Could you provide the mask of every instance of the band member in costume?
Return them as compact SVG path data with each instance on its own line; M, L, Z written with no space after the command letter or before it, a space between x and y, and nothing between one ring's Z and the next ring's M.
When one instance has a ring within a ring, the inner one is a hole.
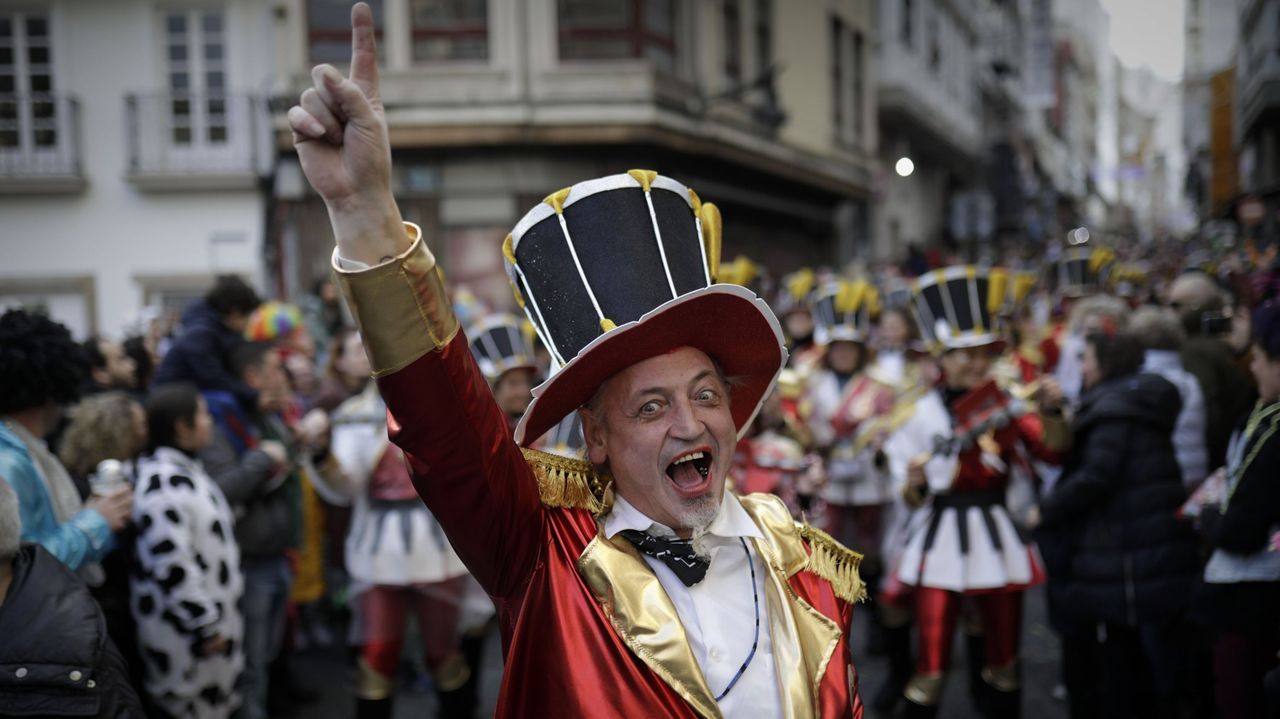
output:
M1003 349L992 309L1001 305L1003 288L994 293L986 270L958 266L934 272L918 280L913 304L925 343L940 356L942 384L914 404L914 413L885 444L890 467L913 511L906 526L904 550L894 571L894 584L911 589L919 635L916 672L904 690L909 716L935 716L950 661L950 651L962 604L967 599L975 605L984 631L982 678L988 691L981 701L990 717L1018 717L1020 701L1018 655L1022 591L1044 579L1038 553L1017 531L1003 503L1012 465L1029 455L1053 459L1040 417L1025 411L995 386L989 375L994 356ZM1046 403L1057 403L1057 389L1049 382L1041 392ZM1051 419L1057 437L1065 437L1064 425L1057 415Z
M879 310L877 289L863 281L836 280L825 284L816 291L812 307L815 319L815 341L824 351L823 366L812 374L809 387L812 410L809 422L817 447L827 455L828 482L823 492L826 503L827 530L836 540L871 551L873 561L864 563L864 576L875 586L883 505L889 500L888 480L880 447L886 433L876 431L874 419L890 415L896 397L892 389L866 377L863 371L868 362L867 347L872 322Z
M527 409L532 398L532 390L537 378L537 364L531 344L523 329L524 322L513 315L499 312L484 318L475 325L468 328L467 334L471 338L470 347L483 374L490 384L496 402L505 414L513 431L520 418Z
M1075 306L1083 300L1104 292L1108 275L1116 259L1113 251L1106 247L1094 245L1069 247L1063 254L1056 267L1056 286L1063 316L1071 318L1069 322L1056 328L1058 361L1054 373L1068 400L1073 403L1079 398L1083 380L1081 365L1087 331L1076 319L1081 316Z
M813 270L804 268L781 277L773 305L774 310L783 323L787 346L790 353L789 366L794 367L804 378L821 363L822 351L814 341L815 325L810 306L813 293L817 286L817 279Z
M796 519L822 517L826 509L818 495L827 480L822 456L806 450L805 445L797 440L783 401L784 393L781 376L775 390L766 398L749 434L738 443L731 472L734 491L740 494L763 492L780 496Z
M356 627L355 639L359 649L356 689L358 719L380 719L391 716L395 682L408 616L415 615L426 662L433 675L443 717L469 717L475 713L474 699L466 701L473 668L465 662L457 639L460 610L466 589L467 573L439 523L418 498L400 448L388 442L386 405L372 382L361 393L340 404L333 416L331 452L340 464L347 483L329 488L350 498L353 506L352 522L345 545L346 568L351 578Z
M496 716L688 717L861 716L856 680L844 631L862 587L856 571L860 557L792 517L773 495L734 496L723 491L734 445L787 359L779 324L765 304L744 288L711 283L720 248L719 211L675 180L641 169L584 182L551 194L519 222L501 248L518 299L555 361L556 371L537 389L512 438L446 302L444 284L417 226L404 224L390 192L390 151L378 88L372 13L363 2L354 8L351 78L325 65L315 69L316 84L288 114L304 171L329 208L338 243L334 261L389 408L391 436L408 457L415 487L467 565L498 605L506 665ZM575 461L522 448L579 407L590 461Z

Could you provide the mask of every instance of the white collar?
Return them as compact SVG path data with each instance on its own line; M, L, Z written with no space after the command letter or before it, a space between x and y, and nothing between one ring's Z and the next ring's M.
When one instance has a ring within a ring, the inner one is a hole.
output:
M743 537L759 538L763 540L763 535L736 497L726 489L716 517L708 527L704 536L712 536L729 539ZM670 528L649 518L621 495L617 493L611 513L604 519L603 528L606 538L611 538L623 530L632 530L647 532L654 527L654 534L669 536L675 536L675 532Z

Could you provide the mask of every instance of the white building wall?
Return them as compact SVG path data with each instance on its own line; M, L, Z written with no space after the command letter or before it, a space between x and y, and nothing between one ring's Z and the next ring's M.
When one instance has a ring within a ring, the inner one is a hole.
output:
M909 244L931 245L940 239L948 222L948 181L956 166L973 166L983 149L978 94L976 5L964 0L880 0L878 7L877 101L884 119L887 105L895 108L892 122L880 121L879 154L880 161L873 221L876 255L897 260L905 255ZM908 177L897 176L893 165L902 156L912 157L915 171ZM903 12L910 8L914 33L910 46L902 40ZM937 31L941 62L936 70L930 67L932 27ZM913 147L907 135L918 136L922 134L934 137L930 148ZM914 125L909 133L903 133L902 121ZM902 120L904 111L911 119Z
M186 283L196 288L217 273L239 272L259 286L265 212L262 196L249 179L235 189L173 189L169 191L143 191L127 178L129 154L125 96L130 93L157 93L165 90L165 51L161 12L179 8L224 8L230 93L257 93L269 84L273 65L270 6L257 0L229 0L221 4L178 1L159 3L135 0L53 0L47 4L53 40L55 93L78 98L81 167L88 186L78 193L0 191L0 306L38 299L40 277L92 277L93 297L86 298L93 311L75 330L119 334L142 307L147 288L177 290ZM73 321L64 298L50 304L51 311ZM3 289L17 280L27 288L19 297Z

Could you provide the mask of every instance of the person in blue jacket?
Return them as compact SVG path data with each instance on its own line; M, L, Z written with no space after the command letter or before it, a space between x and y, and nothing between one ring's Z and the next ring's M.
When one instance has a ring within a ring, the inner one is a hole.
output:
M64 407L76 399L86 371L85 360L66 327L40 314L13 309L0 317L0 477L14 489L19 503L23 541L38 544L92 585L101 583L102 575L97 563L114 547L113 532L126 526L132 510L132 491L126 482L106 496L92 495L84 502L66 470L46 446L43 439L56 427Z

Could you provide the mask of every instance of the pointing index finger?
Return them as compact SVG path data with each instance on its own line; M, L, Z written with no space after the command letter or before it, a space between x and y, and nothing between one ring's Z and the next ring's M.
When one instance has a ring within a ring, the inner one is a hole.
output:
M379 86L377 63L377 52L373 17L370 7L366 2L358 2L353 6L351 15L352 29L352 53L350 71L350 78L361 90L370 101L374 101L378 98Z

